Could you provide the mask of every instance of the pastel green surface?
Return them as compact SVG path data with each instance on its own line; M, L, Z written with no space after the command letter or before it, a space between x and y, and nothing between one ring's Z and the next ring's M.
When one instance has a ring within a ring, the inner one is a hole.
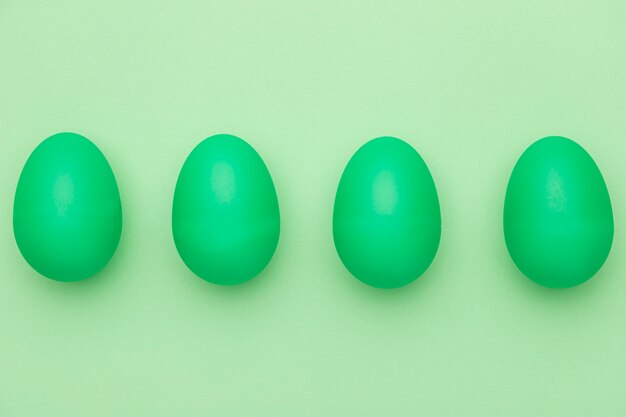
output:
M589 154L580 145L569 139L555 136L542 139L534 143L523 153L513 170L507 189L504 207L504 233L508 250L519 269L532 280L547 287L561 288L575 286L591 278L600 268L608 256L612 243L614 230L612 209L608 190L599 169Z
M622 0L543 1L333 0L302 1L164 0L53 1L0 0L0 417L239 417L243 416L400 417L588 417L625 415L626 359L626 163L626 32L626 3ZM563 292L549 289L528 281L511 260L503 236L503 201L512 168L532 140L556 133L579 141L600 167L611 196L615 219L615 235L610 257L592 280ZM434 261L422 278L398 290L384 291L363 284L347 271L333 246L332 213L338 182L350 157L368 139L384 135L399 137L416 147L436 181L443 222L440 246ZM124 231L115 255L97 277L68 285L41 278L23 261L12 233L13 194L25 161L36 146L51 133L76 130L96 143L112 166L123 201ZM268 165L280 201L281 233L276 255L258 277L236 287L213 286L194 276L179 257L172 236L172 196L183 162L203 137L228 131L250 142Z
M403 286L415 280L428 268L436 254L441 234L441 217L437 193L433 179L426 164L417 152L407 142L391 137L381 137L370 141L361 147L348 162L338 186L333 213L333 233L335 245L340 258L353 275L368 285L380 288L395 288Z
M73 133L59 133L48 138L35 149L24 166L16 190L13 212L13 223L15 239L23 256L33 268L43 275L59 281L78 281L94 275L103 268L113 255L120 239L122 224L122 218L120 197L114 175L107 161L98 148L86 138Z
M179 254L189 268L200 277L210 282L225 285L239 284L256 276L269 262L277 246L280 228L279 208L275 189L269 172L260 156L248 143L232 135L221 134L210 137L199 144L191 153L182 167L174 195L172 222L173 235Z

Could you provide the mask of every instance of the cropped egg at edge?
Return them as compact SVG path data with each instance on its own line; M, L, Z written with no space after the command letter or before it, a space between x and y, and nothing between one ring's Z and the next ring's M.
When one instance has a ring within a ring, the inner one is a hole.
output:
M24 165L17 185L14 202L13 219L14 234L18 247L25 259L36 271L49 278L60 281L78 281L93 275L103 268L112 257L119 243L122 227L122 213L120 197L115 177L105 157L93 143L81 135L67 132L54 135L43 141L32 153Z
M189 269L200 277L215 284L228 285L240 284L258 275L268 264L276 249L280 231L279 207L275 188L268 169L259 154L246 142L238 137L226 134L219 134L204 140L191 152L183 165L177 182L173 200L172 229L175 244L180 256Z
M516 266L531 280L546 287L559 288L573 287L589 279L601 268L611 249L614 231L613 213L609 194L601 172L590 155L578 143L563 137L554 136L542 139L534 143L523 153L512 171L506 193L503 218L504 234L508 250Z
M340 258L348 270L357 278L368 285L379 288L397 288L410 283L423 274L433 261L439 245L441 233L441 215L436 187L427 165L415 149L402 140L391 137L382 137L366 142L350 159L341 177L336 194L333 216L333 234L335 246Z

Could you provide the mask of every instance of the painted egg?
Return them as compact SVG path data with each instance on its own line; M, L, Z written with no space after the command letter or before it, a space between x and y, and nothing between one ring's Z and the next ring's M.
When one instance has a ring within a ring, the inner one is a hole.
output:
M190 153L181 170L176 186L173 203L172 226L174 241L181 258L192 272L210 282L223 285L233 285L247 281L261 272L273 256L279 239L280 221L278 201L274 185L268 169L257 152L245 141L232 135L220 134L204 140Z
M15 195L13 221L15 238L20 251L28 263L37 271L46 277L61 281L78 281L94 275L104 267L114 254L120 239L122 227L122 212L119 192L113 172L105 157L93 143L81 135L70 133L59 133L43 141L32 153L26 162L18 182Z
M609 253L612 244L614 229L612 208L607 188L599 169L589 154L579 145L570 139L555 136L541 139L530 146L522 155L513 170L508 185L505 198L503 222L506 245L515 264L528 278L543 286L557 288L573 287L589 279L601 268Z
M402 140L391 137L380 137L365 144L357 151L348 163L341 177L336 194L333 217L333 234L336 249L346 268L358 279L371 286L381 288L396 288L410 283L424 273L434 259L440 241L441 229L441 218L439 202L435 184L427 165L415 149Z

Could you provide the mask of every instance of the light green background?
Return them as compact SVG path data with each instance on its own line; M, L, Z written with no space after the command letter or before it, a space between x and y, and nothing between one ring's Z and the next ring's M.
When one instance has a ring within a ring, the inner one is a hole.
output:
M626 9L623 1L500 2L281 1L48 1L0 0L0 417L147 416L614 416L626 414L626 265L623 216L626 208ZM601 272L588 283L570 290L547 290L521 276L508 256L502 236L501 213L508 175L524 148L539 137L558 134L574 138L590 152L602 170L611 193L617 223L613 251ZM331 219L334 191L347 160L364 141L380 135L396 135L414 145L428 163L439 190L443 220L442 246L430 270L416 284L394 291L374 290L353 279L340 263L332 244ZM178 257L170 233L171 200L178 172L189 151L203 138L221 131L239 135L260 151L273 175L281 205L282 235L273 261L257 279L237 288L215 287L193 276ZM117 175L124 208L124 230L118 252L102 274L81 283L58 283L38 276L20 256L12 234L12 199L21 167L34 147L47 136L66 129L84 134L101 147Z

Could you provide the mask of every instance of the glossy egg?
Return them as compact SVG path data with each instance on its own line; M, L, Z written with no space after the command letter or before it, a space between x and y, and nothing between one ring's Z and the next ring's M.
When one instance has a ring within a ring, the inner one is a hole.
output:
M415 149L402 140L391 137L380 137L365 144L356 152L348 163L341 177L336 194L333 217L333 234L336 250L347 269L357 278L368 285L379 288L394 288L403 286L413 281L423 274L433 261L439 245L441 232L441 218L439 202L435 184L427 165Z
M567 138L554 136L542 139L531 145L522 155L512 171L506 192L503 220L504 234L508 250L517 267L531 280L546 287L558 288L573 287L591 278L601 267L607 258L612 244L614 229L612 207L607 188L601 173L591 156L578 144Z
M220 134L204 140L190 154L182 167L176 186L173 203L172 228L176 247L184 263L198 276L212 283L224 285L234 285L247 281L261 272L273 256L279 239L280 221L278 201L273 181L265 164L257 152L245 141L232 135Z
M19 179L15 195L13 218L14 234L19 249L26 260L34 269L46 277L61 281L78 281L94 275L104 267L111 258L119 243L122 226L122 217L120 197L115 177L105 157L93 143L84 137L73 133L59 133L43 141L32 153L25 164Z

